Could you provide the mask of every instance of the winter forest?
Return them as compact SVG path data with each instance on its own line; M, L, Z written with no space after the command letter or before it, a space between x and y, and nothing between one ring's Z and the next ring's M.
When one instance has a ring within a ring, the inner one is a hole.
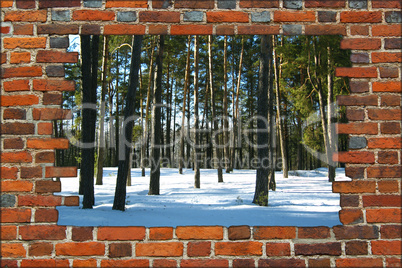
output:
M76 36L70 44L69 51L79 51L79 64L65 64L66 79L76 81L76 91L63 92L63 108L73 110L68 119L55 121L55 136L69 138L71 145L68 150L56 150L56 166L76 166L80 169L79 180L79 194L83 195L83 208L92 208L95 203L94 185L103 185L104 168L117 167L117 177L113 205L114 210L125 210L127 187L132 187L131 168L141 169L140 176L146 176L145 170L149 168L149 190L146 195L159 195L164 168L175 168L179 177L185 168L194 170L194 188L203 188L203 177L200 169L215 170L217 184L225 181L225 175L237 170L256 170L253 204L268 206L269 190L276 191L275 171L282 171L285 179L292 170L311 170L323 167L328 168L328 181L334 181L336 168L341 165L332 161L332 152L347 150L347 137L336 134L334 122L346 122L345 110L335 106L336 96L349 94L349 84L346 78L335 77L334 72L337 66L350 67L349 52L339 48L341 36L159 36L148 35L144 36Z

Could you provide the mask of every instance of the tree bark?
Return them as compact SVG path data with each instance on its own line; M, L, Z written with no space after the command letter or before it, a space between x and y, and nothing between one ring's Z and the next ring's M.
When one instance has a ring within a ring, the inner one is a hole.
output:
M333 154L336 150L336 146L334 134L335 132L334 125L332 122L333 118L335 117L332 103L333 101L333 87L332 70L331 49L328 44L327 50L328 62L327 85L328 89L327 100L327 120L328 148L327 154L328 164L328 178L331 183L335 180L335 171L336 167L334 162L332 159Z
M161 140L161 111L162 79L163 58L164 44L164 36L160 34L157 48L156 67L155 73L156 77L155 78L153 99L152 118L151 155L151 165L150 182L148 195L160 195L160 152L162 143Z
M124 133L125 142L124 140L124 159L119 159L118 166L118 170L114 200L113 206L113 210L119 210L124 211L125 209L127 174L129 171L129 160L132 144L132 134L134 122L133 117L135 109L135 98L136 92L138 85L139 79L139 75L141 52L142 35L136 35L133 39L131 60L130 69L130 75L127 93L125 101L124 116L125 120Z
M229 135L228 131L229 127L228 108L228 92L227 85L228 81L227 72L227 36L225 36L224 39L224 50L223 54L224 58L223 64L224 80L223 107L223 133L224 155L224 159L225 171L226 173L230 173L230 148L228 143L229 141Z
M199 88L198 83L198 65L199 59L198 42L198 38L199 37L195 36L194 41L194 118L195 140L195 145L193 150L194 156L194 188L200 188L200 164L201 158L200 151L199 146L200 148L199 125L199 99L198 92Z

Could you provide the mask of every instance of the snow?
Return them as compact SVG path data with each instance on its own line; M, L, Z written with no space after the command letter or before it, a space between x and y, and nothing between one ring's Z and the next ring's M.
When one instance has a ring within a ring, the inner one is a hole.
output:
M149 184L149 169L146 173L146 177L141 177L141 169L131 169L132 185L127 188L126 208L125 212L112 210L117 172L117 168L104 168L104 185L95 187L95 205L93 209L82 209L82 207L57 207L59 214L58 225L81 226L134 226L157 227L168 226L172 227L181 226L233 226L238 225L261 226L332 226L341 224L338 217L340 195L332 192L332 187L327 178L327 171L324 167L310 171L290 171L287 179L283 178L282 172L276 172L277 190L269 192L269 207L258 206L252 203L255 185L255 170L237 170L229 174L224 173L224 183L218 183L216 170L201 169L201 189L194 189L194 172L190 169L184 170L184 175L179 175L177 169L161 168L160 189L160 196L147 196ZM58 195L78 195L78 178L61 178L62 190ZM336 180L351 180L345 177L344 169L337 169L337 175ZM82 195L79 202L82 204Z

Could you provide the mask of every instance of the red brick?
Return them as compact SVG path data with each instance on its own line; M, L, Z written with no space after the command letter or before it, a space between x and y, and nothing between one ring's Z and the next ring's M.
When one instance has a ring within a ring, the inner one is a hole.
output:
M60 192L61 190L61 182L59 181L45 180L41 180L43 181L36 181L36 185L35 190L36 193L47 193Z
M27 148L32 149L68 149L69 142L68 139L62 138L44 138L42 139L31 138L27 139Z
M85 25L82 25L81 30L81 34L84 35L100 35L101 31L101 29L99 25L89 24Z
M402 254L402 250L400 241L385 241L379 240L377 241L373 241L371 242L373 255L400 255Z
M3 53L0 53L0 64L5 64L7 61L7 54Z
M39 99L37 96L33 95L11 95L9 96L1 96L0 101L1 106L28 106L32 105L37 104L39 103Z
M282 258L284 259L260 259L258 262L258 267L276 267L280 268L293 267L306 267L306 264L304 259L286 259Z
M4 152L0 153L0 162L5 163L27 163L32 162L32 158L31 154L25 151L20 151L22 152Z
M273 21L276 22L315 22L316 19L315 12L311 11L275 11L274 13L274 17Z
M236 256L261 256L262 254L262 249L263 243L255 241L250 241L246 242L216 242L215 245L215 255Z
M71 119L72 115L70 110L66 110L59 108L34 108L32 112L33 118L35 120L54 120Z
M33 186L32 182L26 181L3 181L5 180L1 181L1 191L4 192L28 192L32 191L33 187Z
M155 22L172 23L176 23L180 22L180 14L179 12L167 11L142 11L140 12L139 13L139 21L142 22Z
M378 154L378 163L381 164L398 164L398 153L395 151L390 152L386 151L379 151Z
M64 198L64 206L79 206L79 196L67 196L65 197Z
M31 60L31 54L28 52L12 52L10 58L10 63L13 64L29 63Z
M376 258L341 258L335 260L336 266L337 267L383 267L382 259Z
M366 207L400 207L402 200L400 195L366 195L368 196L363 196L363 206Z
M49 256L52 254L53 250L53 244L44 242L38 242L29 245L28 255L31 256Z
M30 222L31 218L31 209L25 209L5 208L1 208L0 211L1 215L0 219L2 224L3 223L26 223ZM20 233L21 235L21 230Z
M145 26L143 25L130 25L122 24L118 24L116 25L105 25L104 28L104 34L107 35L132 35L145 34Z
M176 0L175 3L175 8L180 8L199 9L213 9L214 7L214 0L200 0L196 1L190 0Z
M166 259L155 259L153 262L153 263L152 267L156 267L160 268L164 267L168 268L167 267L173 268L177 267L177 262L176 260Z
M399 192L400 187L399 189L398 181L380 181L376 184L378 184L378 188L379 192L384 193L395 193Z
M0 177L3 179L17 179L18 169L17 167L1 167L0 172Z
M24 24L22 25L13 25L14 29L13 34L16 35L33 35L33 24Z
M167 35L168 33L168 29L167 25L160 25L156 24L154 25L148 25L148 33L151 35Z
M277 0L270 0L266 1L256 0L240 0L239 6L241 7L239 8L275 8L279 7L279 1Z
M376 11L371 12L367 11L344 11L340 13L340 21L343 23L377 23L382 22L382 12Z
M206 13L207 17L207 22L212 23L232 22L245 23L249 22L249 17L248 13L239 11L210 11Z
M79 7L80 5L80 1L78 0L39 0L39 8L43 8L62 7Z
M36 0L16 0L17 8L26 9L35 9L36 6L35 1Z
M66 52L68 53L56 51L43 50L39 50L37 54L36 61L39 63L77 63L78 59L78 53L76 52ZM70 85L74 82L68 81L63 82ZM50 81L52 82L48 82L48 84L53 85L54 81ZM43 81L44 84L47 81ZM56 81L59 83L62 81ZM70 89L68 90L72 90L74 89Z
M57 257L58 256L103 256L105 253L105 244L98 242L70 242L66 243L62 243L56 244L55 249Z
M372 3L372 7L375 8L402 8L402 3L398 0L389 0L385 1L373 1Z
M346 35L346 27L341 25L306 25L305 28L305 34L308 35Z
M147 256L148 257L178 257L183 255L183 244L180 242L165 242L163 243L137 243L136 246L136 256L141 257Z
M40 152L35 155L35 163L54 163L55 159L55 153L53 152Z
M389 208L382 208L380 209L366 209L366 214L367 222L370 223L401 223L402 221L402 211L399 207L399 209Z
M4 0L0 2L0 7L3 8L12 7L13 5L13 0Z
M61 105L63 100L62 99L62 94L56 93L44 93L43 96L43 104L46 105Z
M363 109L351 109L347 108L346 113L346 117L348 120L349 121L363 121L365 117L365 113Z
M47 11L45 10L37 10L33 11L10 11L5 13L4 17L4 21L21 22L46 22L47 18Z
M321 8L319 7L325 8L330 7L334 8L338 8L345 7L345 0L306 0L305 3L305 7L308 8Z
M258 25L251 25L253 26L247 25L248 26L242 25L240 25L236 28L238 28L238 34L244 35L245 34L253 34L257 35L257 34L261 35L274 34L279 34L280 30L280 27L278 26Z
M346 225L349 224L354 224L363 223L364 219L363 218L363 213L361 209L343 209L339 211L339 218L342 224Z
M381 228L381 238L384 239L390 239L401 238L402 232L402 226L400 225L382 225Z
M42 25L37 25L37 33L40 34L55 34L59 35L72 34L78 34L79 32L79 26L77 25L56 24L55 24L46 24Z
M22 120L26 119L26 111L25 109L21 109L9 108L3 110L3 118L4 120L9 119L22 119ZM10 140L11 142L11 139L7 139ZM4 141L6 141L5 139Z
M9 92L14 91L30 91L29 80L14 80L12 81L5 81L3 84L3 88L4 90Z
M132 255L132 247L130 243L111 243L113 244L109 244L109 253L108 257L111 258L127 257L131 257Z
M250 226L230 226L228 230L228 236L230 240L240 240L249 239L251 236Z
M69 267L69 262L68 260L58 259L23 259L21 262L21 267L23 268L44 267L50 267L48 268L55 267Z
M75 10L72 15L72 19L76 21L111 21L115 19L115 13L111 11L88 10L87 10Z
M40 166L37 166L33 167L21 167L21 175L20 173L21 178L42 178L42 167Z
M2 241L7 240L16 240L17 236L17 226L11 226L3 225L0 230L1 233L0 238Z
M189 259L185 260L181 260L180 267L182 268L201 267L206 267L204 268L211 267L211 268L218 267L229 267L229 265L228 260L222 259Z
M369 86L368 82L358 81L351 81L349 82L350 86L350 91L353 93L361 93L368 92L369 90Z
M107 0L106 3L106 8L122 7L139 8L147 8L148 6L148 1L146 0L138 0L134 1L126 0Z
M401 126L399 122L385 122L380 124L381 133L384 134L400 134L401 132Z
M376 78L377 76L377 68L375 67L337 67L335 71L335 75L338 77L342 77L361 78Z
M35 77L42 76L42 68L39 66L33 66L31 67L18 67L6 68L2 68L1 77L3 78L22 77Z
M143 227L99 227L98 232L98 240L121 240L125 241L136 240L143 240L145 237L145 228Z
M372 135L374 134L378 134L378 124L376 123L363 123L358 122L354 123L337 123L336 125L336 129L338 134L368 134Z
M234 35L234 32L235 30L233 25L216 25L215 27L216 35Z
M350 152L342 152L334 153L333 156L333 161L338 162L346 163L363 164L371 164L375 163L375 159L374 152L360 151L352 151Z
M371 166L367 168L367 177L370 178L401 178L402 175L400 166Z
M393 92L397 93L398 92L402 92L402 86L400 81L395 82L392 81L388 82L373 82L372 88L373 86L373 92Z
M213 28L213 26L211 25L172 25L170 30L170 34L173 35L187 35L191 34L202 35L208 35L212 34Z
M6 123L2 124L2 125L0 133L4 135L5 134L11 135L9 134L18 135L29 135L34 134L34 124L32 123L22 123L17 122L13 123Z
M367 26L356 25L352 25L351 27L350 25L350 29L351 35L361 35L368 36L369 34L369 27Z
M101 267L108 267L115 268L120 267L124 268L129 267L149 267L149 260L143 259L130 259L126 260L120 259L122 260L102 260L101 263Z
M375 182L373 181L340 181L338 182L333 182L332 187L333 192L336 193L375 193L376 187Z
M51 207L60 206L62 197L60 196L46 195L48 196L38 195L19 195L18 202L18 206L29 206L34 207L38 206L47 207Z
M2 26L0 29L0 33L3 34L9 34L11 29L11 27L7 26Z
M86 267L90 268L98 266L97 265L97 260L95 259L87 259L83 260L75 259L73 261L73 267L77 267L81 268Z
M308 262L308 267L321 268L327 267L331 267L331 264L330 259L309 259Z
M35 216L35 222L47 222L45 223L57 222L58 218L58 210L56 209L36 209Z
M52 135L53 133L53 124L51 123L38 123L37 128L37 133L40 135Z
M84 241L93 240L93 227L73 227L72 230L72 240L75 241Z
M292 239L296 238L296 228L294 227L285 227L257 226L259 227L254 227L253 238L259 240L264 239Z
M298 238L301 239L307 239L305 238L312 239L322 239L329 238L330 236L330 231L328 227L299 227L298 230Z
M401 267L402 259L400 258L386 258L386 267L399 267L399 268Z
M372 28L372 35L375 36L401 36L402 29L401 25L373 25Z
M398 137L399 138L372 138L368 139L368 148L373 149L375 148L380 149L401 149L402 147L402 138Z
M367 242L363 241L350 241L345 243L345 249L346 255L368 255L368 246Z
M47 178L60 177L77 177L77 168L75 167L46 167L45 177Z
M337 240L343 239L341 240L348 239L346 240L355 239L378 239L379 237L379 230L377 226L373 225L358 225L354 226L334 226L333 229L335 236Z
M223 238L223 227L215 226L217 227L191 226L186 226L184 227L180 226L176 228L176 235L178 239L187 240L222 240Z
M66 238L66 227L62 226L52 225L26 225L24 226L20 226L19 229L19 233L21 236L22 240L61 240Z
M337 101L338 105L345 106L377 106L378 104L378 98L376 95L360 96L338 95L340 96L337 96Z
M267 242L266 245L266 252L267 256L271 257L276 256L290 256L290 244L288 243L273 243Z
M368 50L373 50L380 49L381 47L381 39L377 38L355 38L351 39L345 39L341 40L340 47L342 49L349 49Z
M233 268L240 268L247 267L252 268L250 267L255 267L255 263L253 259L246 259L243 258L239 259L234 259L232 265Z
M149 229L149 239L154 240L171 240L173 237L173 228L171 227L155 227Z
M5 242L1 243L1 252L2 258L17 258L26 257L26 251L22 243L3 243Z
M187 246L187 255L190 257L195 257L200 256L205 257L210 256L211 250L211 242L189 242Z
M328 255L337 256L341 255L342 251L340 242L329 242L327 243L322 243L300 244L296 244L294 245L295 251L295 255L302 255L306 256L319 255Z
M381 105L384 106L400 106L401 102L401 96L397 95L382 95L381 98Z
M62 80L55 80L35 79L37 80L33 80L33 89L39 91L75 91L75 83L74 81Z
M375 63L401 63L402 61L402 55L400 52L396 53L382 52L373 52L372 55L372 62Z

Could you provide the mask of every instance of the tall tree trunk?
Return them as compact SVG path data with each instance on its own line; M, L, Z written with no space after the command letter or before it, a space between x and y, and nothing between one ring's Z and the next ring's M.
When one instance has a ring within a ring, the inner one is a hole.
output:
M223 182L223 178L221 160L221 152L219 148L218 149L219 143L219 136L217 135L218 129L218 121L216 120L215 99L215 91L213 83L212 56L212 37L210 34L208 37L208 48L209 70L209 78L211 97L211 108L213 124L213 134L215 138L214 157L216 158L217 162L218 182Z
M116 144L115 150L115 154L114 158L115 162L114 165L118 167L118 163L120 154L120 150L119 146L120 142L120 124L119 97L119 91L118 93L119 85L119 75L120 77L119 65L118 60L119 62L119 52L117 49L116 56L116 86L115 90L116 106L116 110L115 115L116 113L115 120L115 146Z
M104 160L105 142L104 128L105 112L105 103L107 88L107 75L108 53L109 55L108 48L108 36L104 36L103 52L102 73L102 90L101 94L100 113L99 126L98 139L97 170L96 185L103 185L103 164Z
M261 49L260 60L259 81L257 99L257 117L258 115L257 124L257 145L258 165L256 177L256 185L253 203L263 206L268 206L268 194L269 180L272 176L273 168L269 165L272 165L270 154L272 150L272 140L271 136L274 129L269 129L272 125L271 121L272 117L273 92L272 85L272 53L273 55L272 46L272 36L265 35L261 37Z
M155 40L153 38L151 46L151 51L149 65L149 74L147 92L147 98L145 112L145 125L143 131L143 135L141 151L141 174L144 178L145 174L145 168L146 160L148 159L148 155L146 155L146 153L148 142L148 134L149 114L149 110L151 98L151 89L153 70L153 64Z
M171 126L172 106L172 87L169 80L170 80L170 69L169 54L167 51L167 57L166 55L167 61L167 69L166 80L167 86L166 84L167 92L167 96L166 125L166 155L168 162L168 166L172 168L171 147Z
M278 125L279 139L281 154L282 164L283 176L284 178L288 178L288 168L287 164L286 145L284 137L284 133L282 125L281 103L280 96L280 88L281 66L281 58L278 58L278 55L276 55L276 49L273 50L274 56L274 67L275 81L276 101L277 115ZM279 59L279 64L278 62Z
M188 85L190 72L190 53L191 49L190 46L191 40L191 36L188 36L188 40L187 44L188 50L186 60L185 78L184 87L183 99L182 114L182 120L180 138L180 146L179 167L179 174L183 174L183 171L185 154L184 150L185 146L185 129L184 124L185 126L186 109Z
M150 176L149 195L159 195L160 189L160 150L162 142L161 141L161 111L162 79L163 58L164 44L164 36L160 34L157 49L156 66L155 75L156 75L155 79L153 99L152 116L151 156L151 171Z
M332 121L334 117L334 112L332 103L333 101L333 87L332 70L331 49L328 44L327 50L328 62L327 85L328 89L327 102L327 120L328 148L327 154L328 164L328 178L331 183L335 180L335 169L336 167L334 161L332 160L332 156L336 149L336 144L334 135L335 131L333 122Z
M195 140L195 145L193 150L194 156L194 188L200 188L200 163L201 159L200 150L199 121L199 99L198 92L199 88L198 83L198 65L199 59L198 42L198 38L196 35L194 38L194 118Z
M226 173L230 173L230 148L228 142L229 144L229 135L228 131L229 127L228 108L228 92L227 85L228 81L227 72L227 36L225 36L224 39L224 60L223 64L224 80L223 107L223 133L224 155L224 159L225 171Z
M125 123L123 130L124 132L124 159L119 159L115 193L113 206L112 210L119 210L124 211L125 209L127 174L129 171L129 160L132 144L132 134L134 122L133 117L135 109L135 98L137 87L138 87L141 52L142 35L136 35L133 39L129 81L125 103L124 113Z
M81 35L82 66L83 104L93 106L88 109L84 107L82 114L82 142L89 148L82 148L82 160L80 173L81 177L81 186L83 190L83 209L92 208L94 204L94 164L95 156L94 141L95 143L96 103L97 75L98 59L97 60L98 52L99 36L93 35L91 41L91 36L87 35Z

